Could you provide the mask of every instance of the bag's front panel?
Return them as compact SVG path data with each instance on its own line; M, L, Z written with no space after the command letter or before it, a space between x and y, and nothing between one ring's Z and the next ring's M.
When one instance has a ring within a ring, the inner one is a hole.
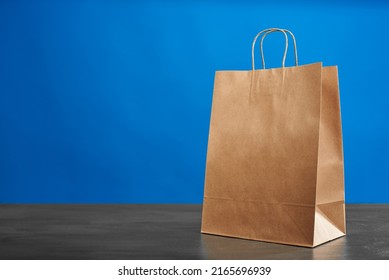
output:
M217 72L216 76L208 147L202 230L203 232L254 239L309 246L313 244L315 194L317 170L321 88L321 63L304 66L255 71L254 78L251 71L233 71Z

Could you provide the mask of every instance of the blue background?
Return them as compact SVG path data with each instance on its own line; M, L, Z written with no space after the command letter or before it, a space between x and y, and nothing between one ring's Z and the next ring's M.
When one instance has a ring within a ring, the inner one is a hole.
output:
M251 42L257 32L267 27L281 27L291 29L296 35L301 65L321 61L326 65L339 65L343 127L346 183L346 202L351 203L389 203L388 129L389 111L388 73L389 57L388 45L389 5L378 1L353 1L342 3L335 1L301 1L297 2L249 1L40 1L36 2L0 1L0 202L13 203L63 202L106 203L202 203L202 197L208 132L214 74L215 70L230 70L251 69ZM279 67L284 43L281 34L274 34L265 41L265 52L269 67ZM289 55L288 66L294 63Z

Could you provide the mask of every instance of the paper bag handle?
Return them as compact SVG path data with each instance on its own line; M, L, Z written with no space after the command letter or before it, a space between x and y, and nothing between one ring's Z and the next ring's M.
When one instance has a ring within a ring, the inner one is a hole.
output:
M258 38L259 38L264 32L266 36L268 34L276 31L281 32L284 34L285 38L285 49L282 62L282 67L284 67L287 53L288 45L288 38L286 33L283 29L279 28L269 28L259 32L255 37L252 44L252 69L254 72L255 68L255 45ZM262 64L264 67L264 62L263 51L261 47ZM262 42L263 44L263 41L261 41ZM261 45L262 48L262 43Z
M264 30L263 30L256 35L253 41L252 48L252 69L254 72L255 68L255 53L254 51L256 42L259 37L264 33L266 33L262 36L261 40L260 45L261 56L263 69L265 69L265 62L263 48L263 41L266 36L271 33L276 32L282 32L284 35L286 40L285 41L285 49L282 62L282 67L285 67L285 63L288 47L288 38L286 33L290 34L293 40L294 46L295 65L298 66L298 61L297 46L295 37L292 32L286 29L276 28L269 28Z
M263 36L262 36L260 44L260 49L261 53L262 63L263 69L265 69L265 61L263 47L263 42L266 36L271 33L276 32L275 30L274 30L266 32ZM284 29L284 32L286 32L290 34L293 40L294 47L295 65L296 66L298 66L298 61L297 48L296 41L295 37L291 31ZM286 57L284 51L284 58L283 62L284 62ZM287 47L289 46L286 46L286 53L287 51ZM283 66L284 68L284 63Z

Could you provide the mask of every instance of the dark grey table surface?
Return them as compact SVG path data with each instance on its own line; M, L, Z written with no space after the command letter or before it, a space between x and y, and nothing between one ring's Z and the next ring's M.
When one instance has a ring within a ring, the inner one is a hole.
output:
M15 205L1 204L0 209L0 259L389 259L389 205L347 205L347 236L322 245L313 249L209 235L200 233L201 213L201 205L143 205L105 204L99 205L55 204Z

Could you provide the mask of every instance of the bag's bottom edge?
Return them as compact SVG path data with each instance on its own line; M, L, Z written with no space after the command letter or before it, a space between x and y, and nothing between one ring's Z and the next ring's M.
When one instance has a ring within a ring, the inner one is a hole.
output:
M343 234L336 237L328 240L319 244L315 244L315 245L311 244L297 243L288 242L275 240L262 239L249 237L241 236L230 235L222 233L209 232L201 229L201 233L204 234L213 235L223 237L241 239L259 242L263 242L276 244L283 245L301 247L313 249L327 243L347 235L344 232Z

